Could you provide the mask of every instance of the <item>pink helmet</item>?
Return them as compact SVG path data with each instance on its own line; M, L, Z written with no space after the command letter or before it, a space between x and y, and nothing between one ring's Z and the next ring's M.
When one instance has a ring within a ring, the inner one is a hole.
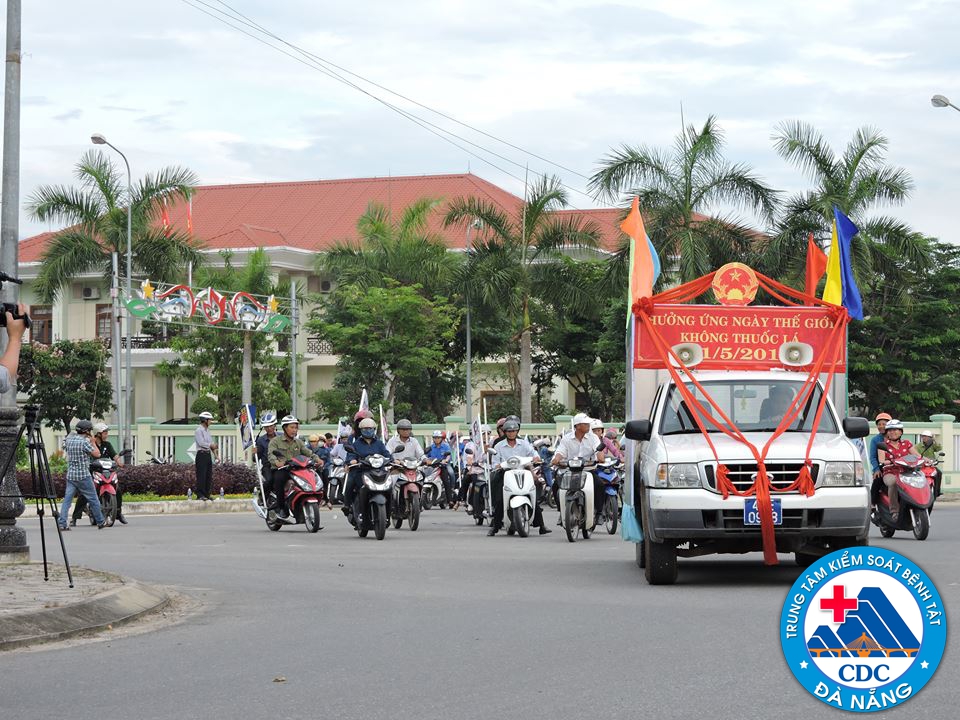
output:
M373 418L372 413L368 410L360 410L355 414L354 419L355 422L368 418Z

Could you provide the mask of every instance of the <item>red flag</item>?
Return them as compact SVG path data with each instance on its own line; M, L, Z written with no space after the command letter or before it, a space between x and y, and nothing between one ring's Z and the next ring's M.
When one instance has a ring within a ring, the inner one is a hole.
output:
M187 230L189 235L193 236L193 230L192 207L192 197L188 199L187 218Z
M812 233L810 233L808 239L808 243L806 259L806 268L805 291L807 295L816 296L817 286L820 280L826 272L828 259L827 256L815 241ZM809 301L805 304L811 304Z
M164 197L162 204L162 208L161 215L163 230L165 235L169 236L171 232L171 228L169 215L168 215L166 199Z

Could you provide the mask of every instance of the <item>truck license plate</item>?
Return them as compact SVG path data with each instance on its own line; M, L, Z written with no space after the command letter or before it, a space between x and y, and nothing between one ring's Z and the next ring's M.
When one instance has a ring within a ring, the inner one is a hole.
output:
M744 526L758 526L761 524L760 519L760 515L757 508L757 502L756 498L746 498L744 508ZM771 498L774 525L781 525L783 520L782 509L782 499Z

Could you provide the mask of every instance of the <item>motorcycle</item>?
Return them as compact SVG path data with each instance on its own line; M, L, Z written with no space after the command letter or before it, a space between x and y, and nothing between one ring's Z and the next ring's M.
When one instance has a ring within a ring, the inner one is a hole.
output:
M150 450L146 450L145 454L150 457L150 464L156 464L161 465L168 464L172 463L174 455L171 455L166 458L159 458L153 455L153 454Z
M285 465L273 471L288 470L289 474L285 484L283 502L288 515L283 519L272 509L267 511L265 520L270 531L277 531L284 525L304 524L308 532L315 533L321 529L320 520L320 505L325 501L321 480L315 468L315 461L311 458L300 455L293 458ZM269 489L267 497L268 508L274 501L274 492ZM282 457L282 453L275 451L275 457Z
M616 534L620 516L620 491L621 481L620 472L623 465L615 458L608 458L596 468L597 477L602 481L605 496L595 523L597 525L603 524L610 535Z
M516 534L527 538L537 502L537 486L531 469L533 461L539 458L515 456L502 461L499 466L503 471L503 496L504 520L508 535Z
M443 510L446 506L446 496L442 473L444 472L444 466L441 460L424 458L423 464L420 471L423 491L422 496L422 510L429 510L436 504Z
M467 511L474 520L477 526L483 525L486 518L490 517L489 508L489 488L486 475L482 466L478 464L471 464L466 470L464 481L470 483L470 488L466 497L468 509Z
M109 527L113 525L117 516L117 495L118 477L115 464L112 460L105 458L100 458L91 463L90 468L92 474L96 492L100 502L105 523ZM87 510L92 525L96 523L93 514Z
M383 540L387 529L388 507L390 500L392 483L388 471L387 458L379 454L375 454L357 460L362 467L362 483L350 512L350 520L361 538L365 538L373 528L377 540Z
M341 501L343 489L346 481L346 466L343 458L337 457L333 457L330 461L330 466L328 474L328 483L327 498L330 503L337 503Z
M569 542L575 542L578 535L582 535L583 539L588 539L596 526L594 515L594 489L592 471L596 466L595 462L586 463L580 458L571 458L564 465L558 479L559 483L558 502L561 513L561 523L565 530Z
M879 527L881 535L885 538L893 537L897 530L912 531L917 540L924 540L928 537L930 526L930 513L935 501L933 486L933 472L926 473L923 466L929 463L933 470L939 461L925 460L914 453L894 460L883 467L883 473L893 473L897 475L896 487L899 499L899 509L896 521L892 519L887 489L881 493L872 522Z
M399 461L393 461L392 468L397 471L392 474L392 494L391 513L395 529L400 529L405 518L411 531L416 531L419 526L421 507L421 499L422 487L418 469L421 462L412 458L406 458Z

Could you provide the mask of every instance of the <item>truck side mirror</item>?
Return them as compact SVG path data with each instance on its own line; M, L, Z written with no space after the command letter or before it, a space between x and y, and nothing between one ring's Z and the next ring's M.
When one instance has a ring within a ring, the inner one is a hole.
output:
M649 441L651 434L651 422L647 419L631 421L626 423L625 434L628 439L639 441Z
M844 433L848 438L853 439L864 438L870 435L870 426L868 420L862 417L848 417L843 420L842 424Z

